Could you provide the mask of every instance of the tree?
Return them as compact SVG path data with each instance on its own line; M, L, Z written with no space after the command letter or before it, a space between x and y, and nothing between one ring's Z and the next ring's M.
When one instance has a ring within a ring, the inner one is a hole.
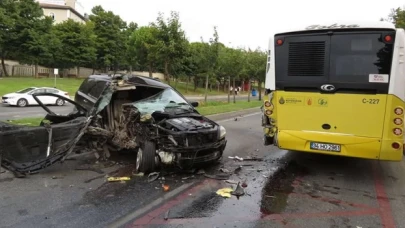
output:
M158 30L156 27L149 26L145 26L140 28L133 33L130 38L130 46L129 50L131 54L136 60L141 67L148 69L149 77L152 77L153 72L157 63L158 63L159 57L158 46L158 42L157 38Z
M202 79L202 77L208 73L209 69L209 64L208 55L210 47L208 43L202 42L194 42L189 45L190 59L190 67L191 75L193 75L194 81L194 91L196 91L198 84Z
M196 73L198 70L197 62L194 54L197 54L196 50L193 49L193 45L192 44L188 44L187 46L186 53L183 57L181 67L182 65L181 74L184 75L186 78L186 93L188 93L188 89L192 76L198 75Z
M26 39L20 47L21 49L18 54L19 55L19 59L21 63L33 64L35 66L34 71L34 75L36 79L38 76L38 66L40 62L45 62L52 58L50 51L50 47L48 44L51 34L50 36L53 21L50 17L46 17L46 18L39 20L35 23L34 22L32 26L27 32Z
M232 79L233 83L233 88L235 88L235 81L241 74L243 70L246 58L246 56L244 50L240 49L235 49L226 47L221 50L219 56L218 65L219 63L219 67L218 74L222 76L220 77L226 77L229 82L228 87L230 92L231 81ZM236 102L235 93L234 93L233 98L233 102L235 103ZM228 93L228 102L230 102L230 96Z
M138 27L137 23L131 22L125 30L125 34L126 52L126 62L129 67L129 70L132 75L132 71L133 67L138 65L137 60L136 62L136 57L133 52L133 48L131 42L131 38L133 34L138 28Z
M65 69L69 69L74 67L78 67L78 71L77 74L80 74L79 70L81 66L86 65L92 62L96 59L96 38L93 32L92 24L82 24L71 19L68 20L56 25L53 31L56 37L60 38L60 47L62 51L55 57L57 58L55 61L60 68Z
M405 29L405 10L398 7L399 8L393 9L392 9L390 14L389 15L387 19L385 19L387 21L392 22L397 28L401 28ZM383 19L380 20L385 20Z
M210 78L214 77L214 75L216 71L218 63L219 52L220 48L219 41L219 37L216 26L215 28L214 26L214 31L213 38L210 39L207 60L208 58L208 67L206 75L205 84L205 102L207 101L208 91L208 86Z
M28 40L30 43L30 51L42 53L41 43L34 31L37 28L45 27L46 22L43 21L48 19L43 17L43 13L38 3L33 0L0 0L0 54L2 66L5 76L9 76L5 66L5 59L16 58L23 56L28 57L24 54L23 45Z
M93 14L89 16L90 21L94 24L94 32L96 36L97 59L95 67L99 69L104 69L107 71L112 68L116 72L120 67L122 63L125 63L126 51L126 42L125 31L127 28L126 22L122 20L119 16L110 11L106 11L100 6L95 6L92 10Z
M249 95L250 93L250 79L254 78L258 81L259 91L259 100L261 100L261 86L263 81L264 83L266 72L266 67L267 57L266 52L261 51L260 49L257 49L254 51L249 50L247 53L247 58L245 66L246 72L248 76L249 82Z
M164 15L160 12L156 22L151 24L154 27L158 29L157 38L158 42L157 44L159 56L163 62L165 79L170 83L170 71L172 66L177 61L182 58L186 51L187 43L187 39L185 38L185 34L181 27L181 24L179 20L179 13L171 11L171 17L166 20L164 19Z

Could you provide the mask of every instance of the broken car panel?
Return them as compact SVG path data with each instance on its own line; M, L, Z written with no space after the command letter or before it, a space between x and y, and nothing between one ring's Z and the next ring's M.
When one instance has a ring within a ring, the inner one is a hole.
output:
M0 152L2 156L1 165L5 168L13 172L19 176L29 173L35 172L49 166L62 159L74 149L75 145L86 128L91 122L91 118L86 117L87 111L82 107L69 99L56 94L43 93L32 95L38 104L46 110L47 114L39 126L35 127L21 126L0 122L0 141L1 143ZM58 115L49 110L36 96L55 96L75 105L77 111L71 113L67 115Z
M16 126L2 122L0 137L2 144L1 151L3 155L2 166L14 172L27 173L39 170L64 159L68 155L74 151L79 154L88 151L94 151L98 157L105 158L109 157L110 152L119 151L124 149L137 152L137 162L136 167L138 171L151 172L160 164L176 165L182 168L188 168L220 159L226 146L225 129L213 121L199 114L194 108L199 103L189 103L183 96L170 86L150 78L139 76L132 76L112 77L105 75L95 75L88 78L83 82L75 96L75 102L65 98L66 101L75 104L75 110L69 115L58 115L52 112L45 106L39 102L41 106L49 113L43 119L50 123L41 122L41 126L36 127Z

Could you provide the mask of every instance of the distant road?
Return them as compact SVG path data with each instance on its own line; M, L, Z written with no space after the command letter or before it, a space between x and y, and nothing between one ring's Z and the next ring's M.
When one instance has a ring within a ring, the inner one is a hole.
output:
M37 106L23 107L24 108L14 107L10 107L6 105L0 104L0 120L2 121L7 120L24 118L33 117L42 117L47 113L41 107ZM51 106L49 107L53 112L61 114L66 114L72 111L73 106L69 104L61 107L55 106ZM210 96L207 100L227 100L227 95L222 95L220 96ZM204 100L204 96L186 96L187 99L191 101L199 101ZM235 97L238 100L247 100L247 95L240 95ZM252 97L252 99L259 99L256 97ZM231 101L233 100L233 96L231 96Z

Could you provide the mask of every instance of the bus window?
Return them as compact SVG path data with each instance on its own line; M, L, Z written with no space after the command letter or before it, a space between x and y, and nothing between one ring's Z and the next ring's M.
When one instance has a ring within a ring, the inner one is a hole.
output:
M391 66L393 49L392 44L386 44L381 41L381 33L376 33L374 34L336 34L331 37L330 74L331 82L356 83L369 83L369 74L390 74L390 70Z

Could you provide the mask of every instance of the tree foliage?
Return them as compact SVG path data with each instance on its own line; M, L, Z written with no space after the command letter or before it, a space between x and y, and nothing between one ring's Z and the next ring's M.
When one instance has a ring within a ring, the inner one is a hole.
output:
M0 54L3 71L7 77L8 73L5 69L4 59L16 59L27 60L31 56L35 57L30 59L37 63L39 57L44 55L45 48L42 47L43 42L37 33L42 31L47 33L49 20L44 15L38 3L31 0L0 0ZM36 31L37 28L40 31Z
M125 55L126 51L126 39L128 39L125 33L127 27L127 23L120 18L120 16L116 15L111 11L106 11L100 6L95 6L92 10L93 14L89 16L90 22L94 24L94 32L96 36L97 60L94 68L101 69L111 69L115 71L119 69L121 65L126 63Z
M390 14L389 14L387 19L385 19L387 21L392 22L397 28L401 28L405 29L405 10L401 8L397 7L399 8L393 9L392 9ZM384 19L383 19L380 20L384 20Z
M163 63L164 67L164 72L166 80L169 81L170 79L170 72L176 61L180 60L186 54L187 46L188 42L185 36L185 32L182 30L181 25L179 18L179 14L176 12L171 12L171 16L165 20L164 14L160 13L155 23L151 23L152 27L156 28L157 32L157 47L159 57Z
M144 26L133 32L130 38L129 45L129 51L133 57L134 56L141 69L147 69L151 78L156 65L159 61L159 56L158 41L157 37L158 33L158 28L149 26Z
M207 42L202 39L198 42L189 42L183 29L177 12L172 12L167 18L160 12L156 20L147 26L138 27L137 23L133 22L127 23L118 15L104 9L100 6L95 6L88 20L84 23L68 20L55 25L50 17L45 17L38 3L33 0L0 0L0 56L2 60L9 59L14 59L26 64L41 65L52 68L69 69L83 67L89 67L105 72L109 71L128 70L132 72L133 68L149 72L149 76L152 77L153 72L163 71L166 79L186 79L187 83L193 81L195 90L198 86L212 89L212 85L220 85L224 88L228 78L237 79L251 78L263 80L265 67L265 54L259 50L251 51L227 47L220 42L218 31L215 26L212 36ZM36 67L35 76L38 73Z

